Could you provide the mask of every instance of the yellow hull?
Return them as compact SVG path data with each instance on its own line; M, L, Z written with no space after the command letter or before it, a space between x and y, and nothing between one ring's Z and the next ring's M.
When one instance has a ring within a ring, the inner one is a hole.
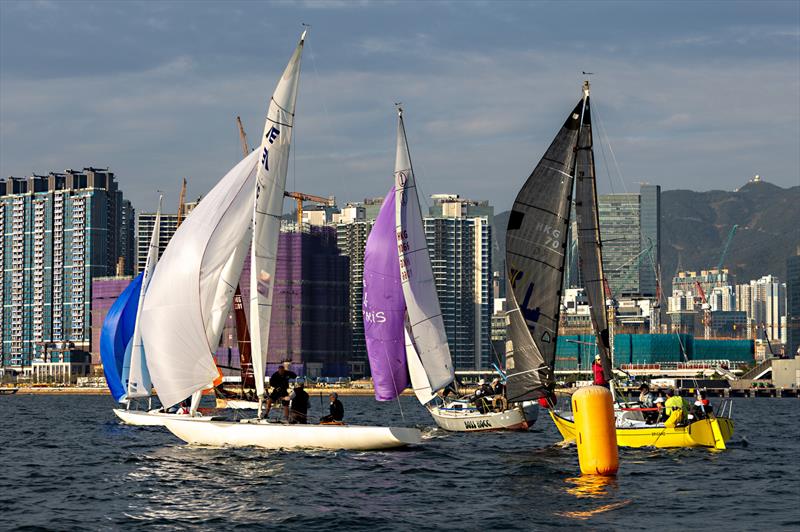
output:
M671 428L660 427L626 428L617 428L616 432L618 447L650 447L669 448L692 447L707 447L724 450L733 433L734 427L733 421L726 417L720 417L696 421L686 426ZM555 424L565 441L572 441L576 439L576 429L573 421L562 417L550 409L550 414Z

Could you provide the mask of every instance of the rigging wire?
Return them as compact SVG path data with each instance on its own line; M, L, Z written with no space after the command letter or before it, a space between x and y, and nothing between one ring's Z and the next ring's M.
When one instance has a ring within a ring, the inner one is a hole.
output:
M610 142L607 132L596 105L595 106L595 115L597 119L600 131L603 138L608 147L610 153L616 170L617 176L622 186L625 193L629 192L625 181L622 174L621 168L618 162ZM609 179L611 182L611 176L609 173ZM613 190L613 183L612 188Z
M335 130L333 122L330 115L326 96L327 92L323 90L321 93L321 101L329 130L333 131ZM314 71L315 78L317 82L318 86L322 86L315 56L310 40L307 40L306 42ZM343 177L341 173L339 173L339 184L343 191L348 197L352 197L351 191L346 180Z

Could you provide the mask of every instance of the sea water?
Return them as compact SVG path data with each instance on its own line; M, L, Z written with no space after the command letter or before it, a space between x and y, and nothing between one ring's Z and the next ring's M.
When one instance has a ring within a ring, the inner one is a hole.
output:
M165 429L123 426L112 413L113 403L108 396L0 396L0 529L109 530L131 529L282 530L547 530L559 528L646 530L775 530L800 528L800 402L796 399L734 399L735 434L724 452L702 449L620 449L620 472L614 480L580 476L575 446L564 445L549 417L543 414L529 432L449 433L436 428L426 411L410 396L398 402L378 403L369 397L343 397L349 423L417 426L423 430L423 444L390 452L275 451L186 446ZM317 415L328 407L314 395L311 415Z

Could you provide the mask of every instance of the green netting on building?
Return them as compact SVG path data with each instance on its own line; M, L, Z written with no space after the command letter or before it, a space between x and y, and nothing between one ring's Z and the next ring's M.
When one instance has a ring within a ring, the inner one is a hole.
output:
M754 344L753 340L735 340L695 339L691 359L696 360L727 360L739 362L750 362L754 360Z
M587 370L591 369L591 364L596 352L596 339L594 335L586 334L579 335L564 335L557 338L555 370L575 370L579 369L579 362L581 370Z
M661 334L640 334L636 335L626 334L617 334L615 338L615 364L655 364L661 362L677 362L684 361L683 350L690 359L693 343L693 337L689 335Z

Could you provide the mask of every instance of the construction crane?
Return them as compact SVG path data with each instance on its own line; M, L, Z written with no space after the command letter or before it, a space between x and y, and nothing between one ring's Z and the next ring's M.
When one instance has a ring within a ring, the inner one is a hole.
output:
M179 196L179 204L177 213L176 228L180 226L185 216L185 201L187 182L186 178L183 178L181 190Z
M247 142L246 134L244 130L242 122L239 116L237 116L236 120L238 127L240 140L245 158L251 151Z
M699 281L695 281L695 285L701 298L702 303L701 307L703 311L704 339L710 339L711 319L711 307L707 300L706 295Z
M332 196L328 197L324 197L298 192L290 192L286 191L283 196L296 200L297 208L297 224L298 228L302 228L303 210L303 201L312 201L327 206L331 207L335 205L335 198Z
M732 228L729 233L723 248L719 262L717 267L720 277L721 275L721 270L730 245L738 226L737 224L734 224Z
M335 205L335 199L333 196L329 197L324 197L298 192L289 192L285 191L283 196L296 200L297 204L297 224L298 228L302 227L303 209L303 201L312 201L327 206L331 207ZM245 131L241 120L238 115L236 119L241 143L244 156L246 157L251 151L248 145Z

